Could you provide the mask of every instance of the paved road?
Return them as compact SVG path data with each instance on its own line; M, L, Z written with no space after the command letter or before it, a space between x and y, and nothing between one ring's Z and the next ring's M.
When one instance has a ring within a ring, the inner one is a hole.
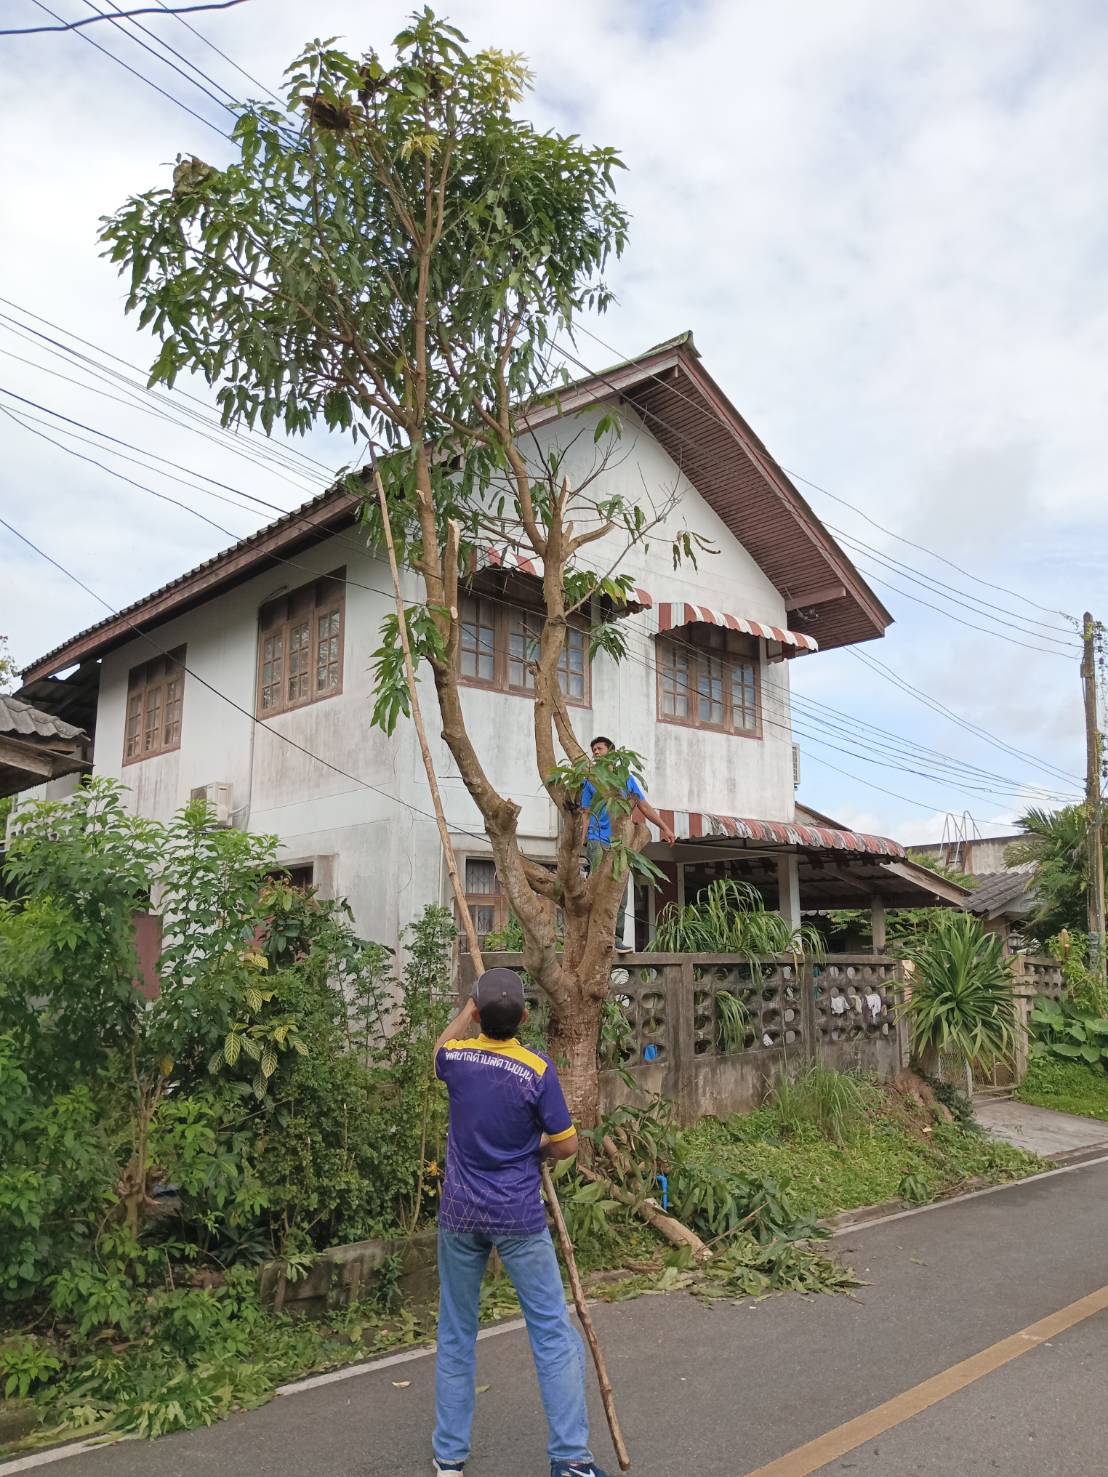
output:
M853 1232L833 1243L870 1284L855 1299L778 1297L761 1303L705 1308L681 1294L598 1308L596 1318L639 1477L739 1477L773 1463L773 1477L801 1477L805 1473L910 1474L1092 1474L1106 1471L1108 1311L1097 1312L1043 1342L1019 1338L1020 1357L822 1465L788 1454L1108 1285L1108 1163L1099 1163ZM421 1359L282 1398L207 1431L171 1436L152 1448L138 1442L79 1456L56 1469L67 1477L223 1477L228 1471L263 1477L392 1477L429 1471L427 1437L433 1373L431 1359ZM490 1387L480 1398L473 1477L544 1477L542 1421L523 1332L509 1332L482 1343L480 1382ZM594 1417L598 1456L613 1468L598 1402Z

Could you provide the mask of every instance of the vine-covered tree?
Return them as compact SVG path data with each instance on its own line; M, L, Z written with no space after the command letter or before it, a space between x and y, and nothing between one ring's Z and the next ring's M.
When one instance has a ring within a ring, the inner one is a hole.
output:
M619 429L612 416L598 421L595 472L573 488L564 474L565 446L538 448L526 429L525 408L559 384L550 362L552 339L586 309L603 310L611 300L604 268L624 247L628 219L615 198L616 152L534 127L514 114L530 80L522 58L494 50L472 51L459 31L424 10L395 39L393 57L351 57L327 42L312 42L288 72L288 108L245 105L235 130L239 161L219 170L195 158L179 160L171 186L134 197L103 226L109 255L131 274L128 304L163 340L150 381L170 385L181 370L198 371L217 389L224 420L303 433L320 422L384 451L379 464L402 560L420 573L424 597L405 612L413 648L433 674L444 739L484 820L502 885L523 932L525 966L550 997L552 1038L575 1113L587 1125L597 1112L596 1038L610 966L614 918L628 867L649 870L624 793L636 755L619 749L596 765L591 778L608 800L615 830L610 864L585 881L577 852L576 804L589 763L557 680L570 617L625 604L630 581L607 554L614 538L624 552L672 507L672 490L649 512L596 480ZM467 725L458 686L459 597L477 550L493 538L541 561L544 621L533 659L533 730L537 771L561 818L555 871L525 857L517 835L518 806L493 785ZM390 729L409 708L394 616L377 655L377 722ZM591 641L618 658L624 649L615 623L597 619ZM604 575L588 569L581 552L604 538ZM367 497L364 516L370 541L380 547L380 519ZM695 553L695 539L684 533L674 557ZM365 478L351 473L346 483L365 493Z

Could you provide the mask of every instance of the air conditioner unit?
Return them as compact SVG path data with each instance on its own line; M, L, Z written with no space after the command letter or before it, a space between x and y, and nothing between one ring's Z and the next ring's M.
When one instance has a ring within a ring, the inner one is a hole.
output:
M800 746L797 744L792 744L792 765L794 789L799 787L801 780Z
M191 792L192 802L201 801L206 803L212 816L212 824L223 829L232 825L232 786L228 783L211 783L194 787Z

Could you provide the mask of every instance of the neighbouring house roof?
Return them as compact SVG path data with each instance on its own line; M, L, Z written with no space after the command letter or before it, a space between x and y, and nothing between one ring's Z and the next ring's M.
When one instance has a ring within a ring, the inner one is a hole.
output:
M660 811L677 835L676 860L697 863L728 862L757 887L775 887L777 858L787 852L798 857L801 907L806 912L835 908L868 907L876 896L890 908L963 905L967 890L910 861L901 844L889 838L853 831L822 814L798 805L793 823L686 812ZM658 857L670 854L654 847Z
M540 397L527 409L527 422L534 427L613 399L629 405L786 599L790 630L808 635L824 649L880 637L892 620L891 615L702 365L690 332L658 345L637 358ZM40 657L23 671L29 683L108 651L261 572L293 553L354 523L361 496L337 485Z
M988 919L994 919L1001 916L1026 917L1035 903L1035 881L1039 864L1032 861L994 873L983 874L963 904L965 910Z
M0 694L0 795L9 795L84 768L88 767L88 741L82 730L11 695Z

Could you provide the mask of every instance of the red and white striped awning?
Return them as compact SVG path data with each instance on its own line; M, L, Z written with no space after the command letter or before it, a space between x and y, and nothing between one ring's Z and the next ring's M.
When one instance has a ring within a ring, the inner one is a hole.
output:
M657 601L647 589L636 585L630 593L627 603L615 613L619 615L639 613L647 609L655 612L657 635L694 623L705 623L736 631L803 652L815 652L819 650L817 640L809 635L690 602ZM543 575L542 561L537 556L525 554L516 548L510 546L503 549L488 547L477 552L474 565L477 569L493 567L516 571L540 579Z
M681 812L660 810L660 815L671 826L679 841L729 839L766 844L772 846L787 846L862 854L901 860L906 854L903 846L889 838L830 827L726 816L699 812Z
M818 642L809 635L688 602L659 602L657 606L659 633L694 623L707 623L806 651L818 651Z

